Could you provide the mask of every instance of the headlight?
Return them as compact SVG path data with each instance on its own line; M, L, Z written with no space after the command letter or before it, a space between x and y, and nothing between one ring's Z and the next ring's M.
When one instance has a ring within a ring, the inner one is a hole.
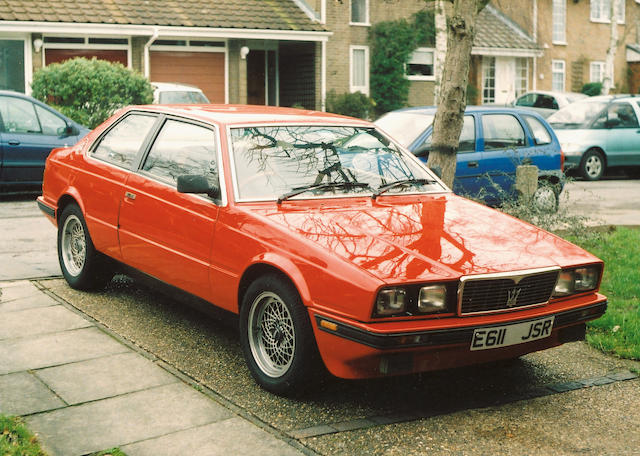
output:
M585 266L572 269L561 270L553 293L553 297L560 297L593 290L597 288L600 278L601 270L601 266Z
M447 291L445 285L435 285L431 286L426 286L421 288L418 297L417 308L420 313L433 313L442 311L446 309L446 303Z
M407 294L403 288L388 288L380 291L378 294L376 301L376 314L382 316L392 315L402 313L404 313L406 308Z

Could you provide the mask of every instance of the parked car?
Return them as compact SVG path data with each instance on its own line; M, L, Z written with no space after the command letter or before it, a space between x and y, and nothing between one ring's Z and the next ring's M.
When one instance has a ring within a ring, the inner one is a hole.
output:
M464 121L459 142L456 171L453 188L456 193L482 200L493 206L502 204L506 199L516 198L515 178L517 165L527 163L535 165L539 168L539 186L535 196L535 203L547 210L556 210L563 185L562 174L562 151L553 130L543 118L534 112L502 107L468 106L465 112ZM406 147L423 161L427 161L431 145L432 125L436 111L435 107L404 108L386 114L374 122Z
M37 188L41 185L45 161L50 152L53 148L72 145L88 133L88 129L70 119L43 103L33 98L17 92L9 91L0 91L0 191L13 191Z
M210 102L202 90L194 86L184 84L172 83L152 82L151 84L154 90L154 99L153 103L158 104L208 104Z
M586 94L571 92L537 91L532 91L524 94L514 100L512 106L527 108L535 111L546 118L560 109L564 108L570 104L589 97Z
M281 108L213 105L196 107L140 106L123 109L91 133L85 142L50 154L39 206L58 229L58 250L62 274L72 288L89 289L105 285L118 265L127 265L239 315L240 340L249 370L260 385L274 393L289 394L305 386L323 364L335 376L352 379L405 374L515 357L585 337L585 322L603 315L607 299L598 292L603 266L602 261L565 240L480 204L456 196L418 160L369 122L325 113Z
M573 168L586 180L599 180L608 168L630 166L640 166L640 126L638 122L640 111L637 97L616 95L614 96L596 96L567 106L548 118L560 141L565 157L567 168Z

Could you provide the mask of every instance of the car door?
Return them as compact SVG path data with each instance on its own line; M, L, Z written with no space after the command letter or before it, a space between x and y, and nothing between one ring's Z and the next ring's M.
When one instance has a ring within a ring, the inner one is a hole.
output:
M41 183L46 159L51 150L56 147L60 147L73 144L77 141L77 136L67 136L67 124L65 120L47 109L28 100L22 98L9 96L0 96L0 115L2 121L0 125L0 137L2 164L0 179L4 185L19 184L35 185Z
M522 124L516 115L509 113L482 113L482 156L483 186L487 194L486 202L495 203L513 194L515 190L515 177L516 167L534 154L534 148L529 144Z
M454 179L453 188L456 193L465 196L475 197L481 196L482 190L482 185L483 163L481 159L481 153L477 147L477 124L475 115L465 115L463 121L463 125L460 136L458 152L456 156L456 171Z
M603 132L606 136L606 143L607 165L612 166L640 165L640 126L635 112L631 104L625 101L611 103L608 107L606 114L607 118L604 127Z
M184 194L177 191L177 179L179 175L205 175L211 182L218 181L218 152L217 133L213 127L176 118L166 118L137 173L132 174L127 181L119 216L119 234L120 246L124 262L161 280L205 298L209 295L209 269L215 224L218 216L218 203L206 195Z

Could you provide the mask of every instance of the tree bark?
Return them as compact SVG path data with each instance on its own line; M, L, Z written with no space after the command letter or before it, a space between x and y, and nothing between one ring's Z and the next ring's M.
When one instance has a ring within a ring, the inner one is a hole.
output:
M448 186L452 186L456 167L456 156L466 103L466 90L468 81L471 51L475 34L475 23L478 13L486 4L489 0L454 0L451 12L447 19L447 49L444 67L440 84L440 94L437 111L435 117L432 138L432 148L429 154L428 166L434 169L439 169L443 180Z
M434 105L438 105L440 98L440 92L442 76L442 70L446 58L447 46L447 30L445 6L444 4L445 0L435 0L435 8L434 12L435 24L435 57L436 79L434 87Z
M617 18L618 14L617 10L618 4L617 0L610 0L610 18L611 22L610 27L610 34L609 47L606 54L602 93L604 95L608 95L611 89L615 87L614 80L614 67L615 59L618 43L618 23Z

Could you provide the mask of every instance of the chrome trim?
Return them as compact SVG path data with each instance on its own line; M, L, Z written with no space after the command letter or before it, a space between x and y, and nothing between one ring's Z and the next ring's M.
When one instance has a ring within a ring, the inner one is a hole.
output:
M462 300L464 288L466 283L472 281L480 281L500 279L512 279L516 285L525 278L550 272L563 270L558 266L552 267L539 268L497 273L492 273L464 276L460 278L460 282L457 294L457 307L456 312L458 316L471 316L501 313L526 309L543 305L548 303L553 294L553 290L546 301L525 306L515 307L485 311L465 313L462 312Z

